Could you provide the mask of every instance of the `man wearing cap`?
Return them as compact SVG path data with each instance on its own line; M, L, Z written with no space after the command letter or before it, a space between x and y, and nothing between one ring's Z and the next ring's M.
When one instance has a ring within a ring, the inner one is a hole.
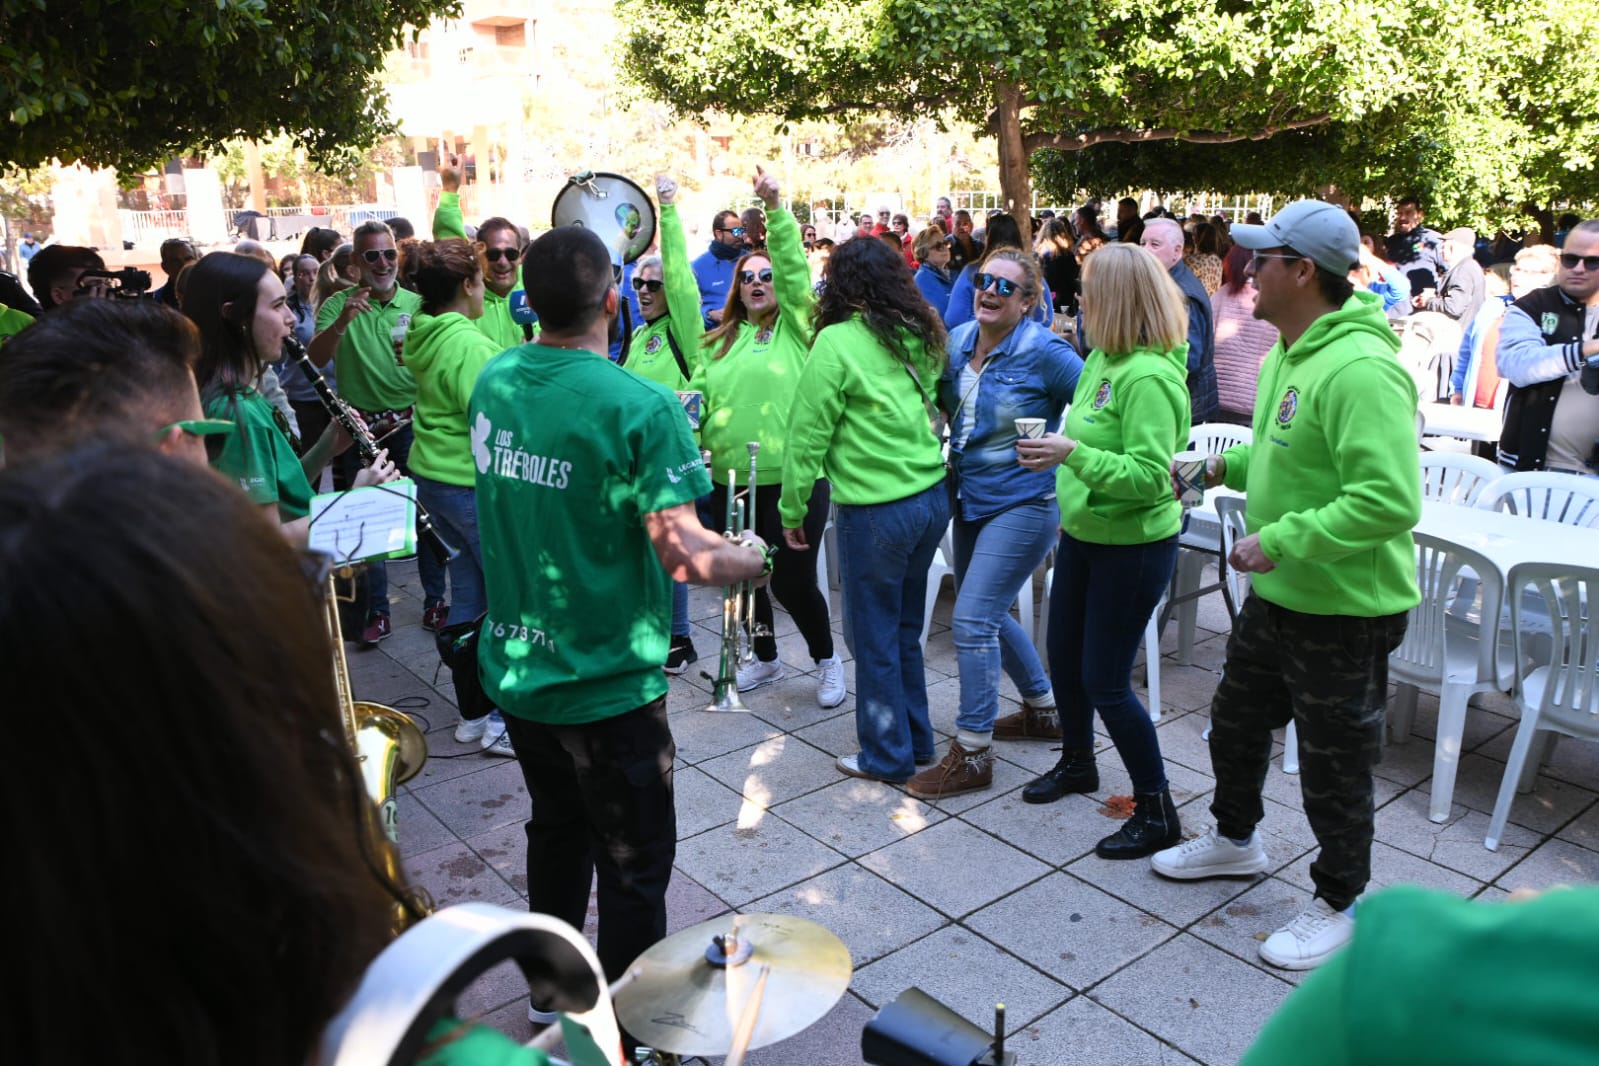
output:
M1483 268L1475 261L1476 234L1470 227L1459 227L1448 232L1444 237L1440 252L1446 271L1433 296L1413 298L1416 309L1440 313L1465 326L1471 322L1485 299L1486 285Z
M1304 810L1320 849L1309 871L1316 888L1313 904L1261 943L1260 956L1274 966L1299 970L1315 967L1346 942L1352 933L1354 905L1369 881L1374 815L1372 768L1378 759L1387 688L1387 657L1404 636L1407 611L1419 602L1410 531L1421 514L1414 385L1395 357L1399 344L1375 294L1355 291L1347 276L1359 258L1359 232L1344 210L1311 199L1290 205L1266 224L1233 226L1232 239L1255 252L1251 269L1258 294L1254 315L1276 326L1281 336L1261 367L1252 443L1206 459L1206 483L1247 492L1246 535L1233 547L1228 563L1252 576L1252 589L1235 623L1212 709L1211 755L1216 783L1210 833L1151 857L1155 872L1177 879L1254 875L1274 867L1256 829L1263 817L1262 792L1272 748L1272 732L1292 721L1298 730Z

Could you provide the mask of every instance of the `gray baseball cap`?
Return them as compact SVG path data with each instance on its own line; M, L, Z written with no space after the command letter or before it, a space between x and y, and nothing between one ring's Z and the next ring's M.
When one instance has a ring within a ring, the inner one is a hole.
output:
M1263 225L1233 224L1229 234L1235 243L1250 250L1289 247L1311 259L1320 267L1342 277L1358 264L1360 253L1360 236L1357 226L1344 209L1319 200L1302 200L1290 204Z

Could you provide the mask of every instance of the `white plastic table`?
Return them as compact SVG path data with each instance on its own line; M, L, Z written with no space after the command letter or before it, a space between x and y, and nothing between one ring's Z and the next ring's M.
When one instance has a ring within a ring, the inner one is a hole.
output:
M1460 406L1444 403L1421 403L1419 410L1424 419L1423 437L1448 437L1480 442L1497 443L1502 431L1503 413L1497 409Z

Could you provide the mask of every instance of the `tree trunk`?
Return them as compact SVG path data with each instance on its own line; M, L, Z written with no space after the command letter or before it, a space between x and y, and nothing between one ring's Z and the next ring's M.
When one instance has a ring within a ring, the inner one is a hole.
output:
M1003 206L1019 225L1024 245L1031 247L1031 197L1029 154L1024 142L1020 122L1022 99L1021 89L1013 83L1003 82L997 86L994 121L997 129L1000 182Z

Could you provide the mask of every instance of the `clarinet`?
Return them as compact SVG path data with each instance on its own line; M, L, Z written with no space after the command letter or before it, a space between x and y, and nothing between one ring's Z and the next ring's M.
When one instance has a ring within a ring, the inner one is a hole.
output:
M363 466L370 467L376 459L380 449L371 434L349 405L334 393L310 357L307 348L291 333L283 342L283 348L301 369L312 385L326 411L351 439ZM447 564L459 556L459 550L448 544L436 530L427 511L419 501L414 501L417 510L416 529L418 537L441 564Z

